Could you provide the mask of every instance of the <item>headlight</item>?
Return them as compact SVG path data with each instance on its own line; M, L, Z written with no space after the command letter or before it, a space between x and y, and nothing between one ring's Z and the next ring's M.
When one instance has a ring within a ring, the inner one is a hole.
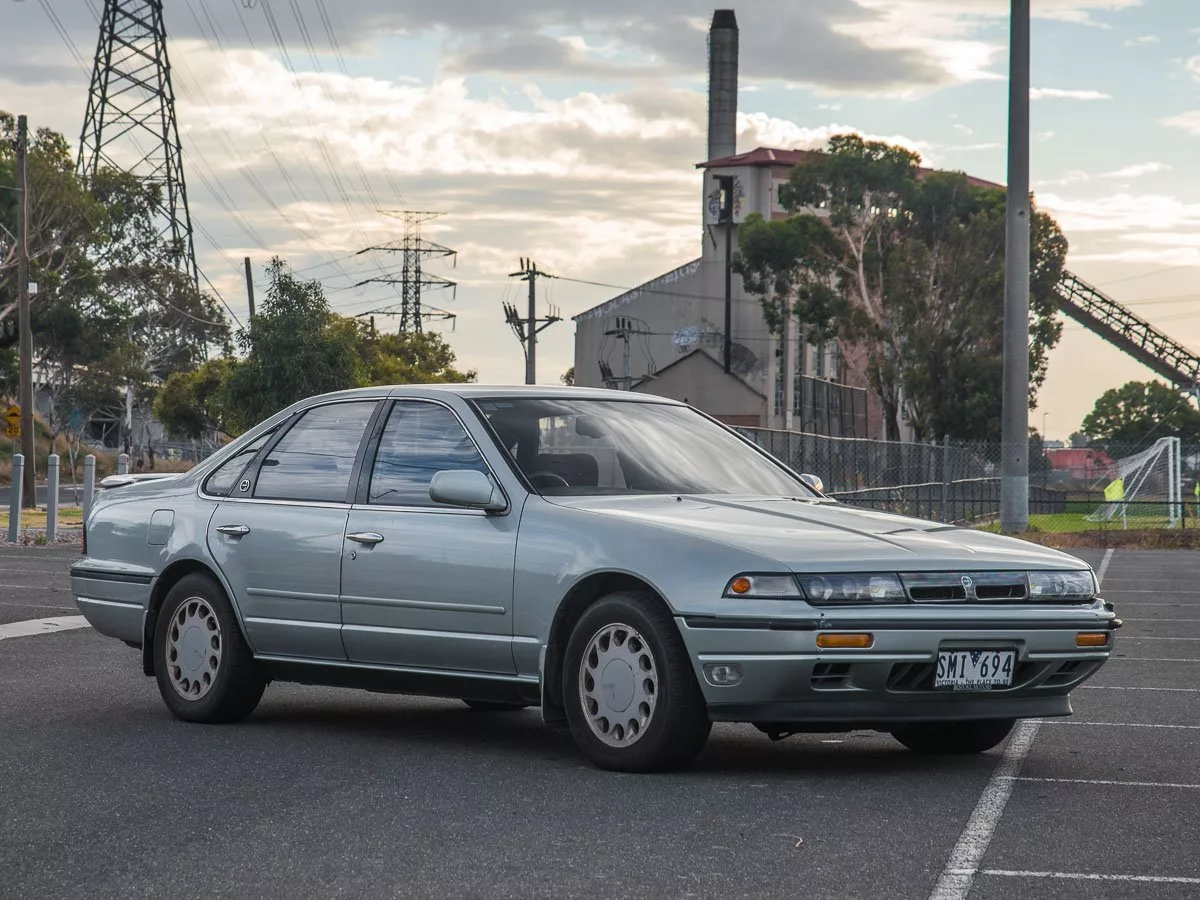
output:
M731 579L724 592L725 597L734 598L795 600L804 599L792 575L783 575L743 574Z
M1032 600L1056 600L1079 601L1091 599L1096 593L1096 585L1093 574L1090 570L1084 571L1050 572L1038 571L1028 573L1030 594Z
M813 604L862 603L901 603L906 601L906 594L898 576L894 574L831 574L827 575L799 575L797 579L807 599Z

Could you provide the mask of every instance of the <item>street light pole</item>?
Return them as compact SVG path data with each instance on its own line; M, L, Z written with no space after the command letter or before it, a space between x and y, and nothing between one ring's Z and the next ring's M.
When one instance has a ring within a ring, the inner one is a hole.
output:
M1028 419L1029 407L1029 282L1030 260L1029 152L1030 34L1030 0L1011 0L1007 195L1002 407L1001 530L1005 533L1021 533L1028 529L1029 501Z

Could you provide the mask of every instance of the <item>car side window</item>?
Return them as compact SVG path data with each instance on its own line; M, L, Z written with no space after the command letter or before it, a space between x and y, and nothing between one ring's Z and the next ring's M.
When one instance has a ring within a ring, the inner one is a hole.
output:
M377 404L373 401L335 403L317 407L306 412L269 453L260 466L254 492L254 498L319 502L346 502L350 479L363 434Z
M370 480L368 502L377 505L418 507L442 506L429 498L429 486L434 474L440 471L459 470L489 471L485 462L460 421L449 409L436 404L416 402L397 402L392 408L381 437Z
M207 478L203 486L204 492L212 496L226 497L231 494L239 478L257 453L275 433L276 429L271 429L248 444L215 469Z

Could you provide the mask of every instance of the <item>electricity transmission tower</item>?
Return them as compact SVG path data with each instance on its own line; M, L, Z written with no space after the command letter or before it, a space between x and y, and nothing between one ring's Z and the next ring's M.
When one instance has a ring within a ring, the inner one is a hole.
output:
M77 164L78 175L90 182L101 167L126 171L161 187L160 234L172 248L177 267L198 284L193 235L182 162L182 151L176 119L174 93L171 83L162 0L105 0Z
M455 314L442 309L422 307L422 294L424 289L453 289L456 296L456 283L440 276L424 272L422 264L426 258L451 257L456 262L457 251L426 240L421 235L421 225L444 214L442 212L411 211L390 214L404 223L404 235L400 241L361 250L358 255L374 251L401 253L402 259L400 278L390 275L367 279L358 283L355 287L373 283L384 283L398 286L401 299L399 310L394 307L371 311L365 314L400 315L400 333L423 331L423 320L431 318L455 320Z
M523 258L520 260L521 271L510 274L509 278L517 278L528 283L528 317L521 317L515 306L507 301L503 304L506 320L522 345L526 360L526 378L525 383L531 385L536 383L536 355L537 335L546 328L561 320L556 307L550 306L548 317L538 319L536 311L536 280L540 277L556 277L538 269L534 261Z

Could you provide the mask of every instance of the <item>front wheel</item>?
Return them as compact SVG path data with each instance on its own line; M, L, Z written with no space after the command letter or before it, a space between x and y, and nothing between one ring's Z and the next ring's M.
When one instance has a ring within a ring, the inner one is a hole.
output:
M689 655L672 619L654 595L644 592L617 592L600 599L584 613L571 634L563 660L564 705L571 732L579 748L600 768L630 772L664 771L686 765L701 751L711 728L706 705L693 672Z
M1010 733L1015 723L1013 719L1000 719L939 723L917 723L899 726L891 730L892 736L910 750L924 754L974 754L988 751L1002 743Z
M197 573L184 576L169 591L157 618L154 638L154 667L160 693L167 707L176 717L189 722L224 723L240 721L252 713L265 690L266 681L256 669L251 651L242 635L232 607L220 585L207 575Z

